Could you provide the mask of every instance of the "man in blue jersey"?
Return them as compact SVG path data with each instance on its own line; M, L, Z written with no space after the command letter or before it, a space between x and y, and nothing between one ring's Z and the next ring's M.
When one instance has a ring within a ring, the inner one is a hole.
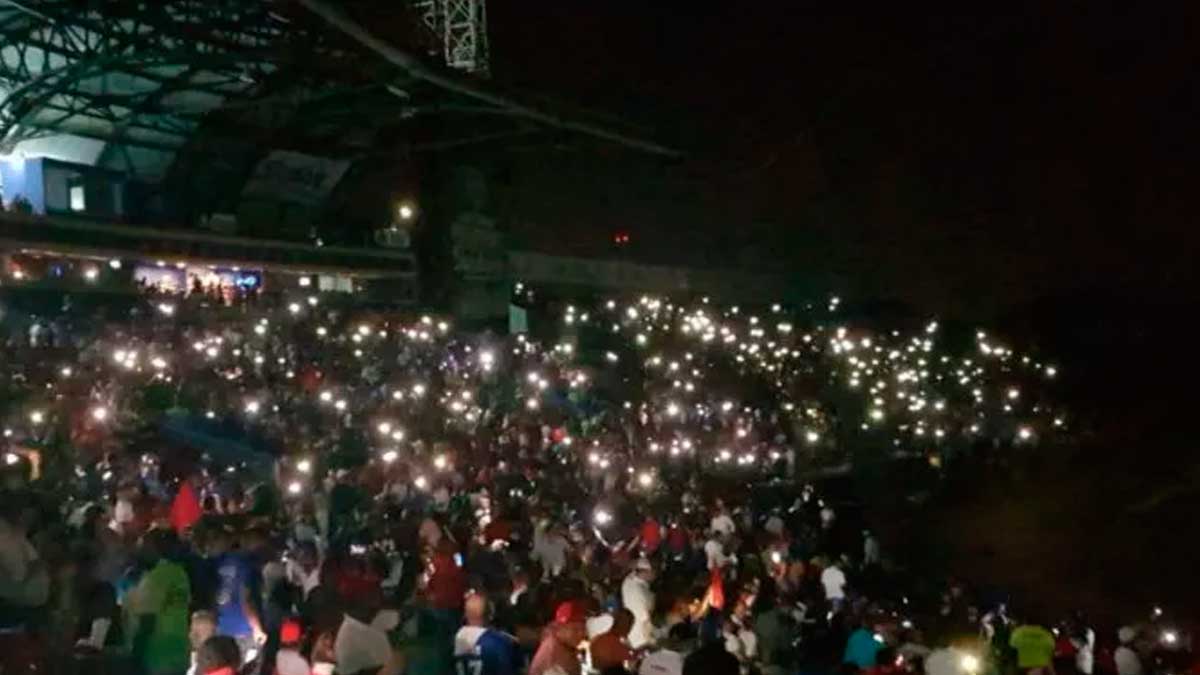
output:
M456 635L454 643L456 675L517 675L523 667L521 654L514 638L506 633L487 626L488 602L483 595L473 594L466 599L464 610L465 624Z
M236 640L245 657L251 649L258 650L265 641L266 635L262 625L256 600L260 586L259 572L247 552L231 550L230 534L222 530L218 530L213 533L210 543L210 563L215 570L216 586L215 608L217 617L217 634L231 637Z

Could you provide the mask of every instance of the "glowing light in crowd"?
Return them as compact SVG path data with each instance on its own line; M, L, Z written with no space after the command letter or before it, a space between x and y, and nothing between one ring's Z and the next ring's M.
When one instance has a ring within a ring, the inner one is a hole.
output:
M121 260L117 259L111 259L108 263L110 268L114 270L119 270L122 268L122 264Z
M642 462L644 458L670 463L685 455L711 470L746 475L782 471L781 458L802 458L793 445L809 446L809 454L846 450L832 429L865 430L903 452L935 444L948 449L964 436L994 435L1001 443L1020 444L1063 432L1068 414L1052 406L1032 382L1054 377L1058 371L1038 355L998 346L999 338L979 338L966 355L947 349L938 321L926 321L907 331L883 331L852 325L830 325L819 304L794 312L777 303L724 310L707 302L685 305L647 296L627 303L608 301L602 331L614 333L599 351L574 331L546 346L526 334L509 338L450 334L452 324L427 315L414 322L380 315L316 318L299 296L270 313L256 308L229 333L197 323L183 349L131 333L100 343L101 363L87 366L87 376L115 377L132 388L153 379L187 383L215 381L229 388L221 401L234 400L233 409L207 410L208 419L242 410L267 429L287 429L290 419L276 414L286 401L314 396L326 423L344 424L352 402L355 425L373 424L372 455L384 463L401 463L403 425L412 437L413 455L403 460L420 490L459 463L459 455L443 452L446 431L470 436L486 421L508 414L553 431L543 441L567 466L578 455L594 478L613 479L614 467L648 499L662 468ZM647 453L599 443L605 437L569 418L594 403L606 404L650 430L635 443ZM114 427L135 416L124 414L125 394L83 401L78 408ZM35 425L50 419L69 383L53 377L39 410L24 412ZM155 300L154 323L171 324L185 309ZM825 399L828 388L856 400L857 420ZM561 319L572 326L585 324L593 307L568 306ZM639 384L614 401L605 401L616 379ZM286 327L266 339L244 339L247 327L263 337L281 316ZM499 411L497 391L512 392L518 409ZM286 344L292 326L310 338L297 345ZM613 517L600 507L592 514L597 526ZM313 470L307 458L295 466L303 474ZM76 372L63 366L63 378ZM317 284L301 276L300 285Z
M20 461L20 457L17 454L9 452L5 454L5 464L11 466L16 464Z
M959 665L964 672L972 675L979 672L980 666L980 661L978 657L972 654L964 654L960 659Z
M594 513L593 519L596 525L603 527L608 525L613 521L613 516L606 509L597 509Z
M303 488L302 484L298 481L292 481L288 486L288 490L289 494L296 495L300 494L302 492Z

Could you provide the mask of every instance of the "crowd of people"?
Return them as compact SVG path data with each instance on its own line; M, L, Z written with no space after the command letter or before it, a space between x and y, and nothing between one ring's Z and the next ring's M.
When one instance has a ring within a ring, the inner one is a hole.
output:
M974 594L955 581L934 597L914 596L877 537L822 489L792 479L799 463L836 443L839 429L859 422L791 386L806 374L864 389L863 426L906 414L909 437L941 438L945 429L1030 441L1027 422L987 420L983 400L1010 408L1022 402L1013 378L986 380L982 368L940 361L972 405L942 410L926 326L917 340L894 334L894 346L834 326L804 335L781 319L767 337L753 315L678 307L647 297L624 306L567 307L550 340L456 330L447 319L328 308L320 295L300 295L233 307L204 297L147 296L130 313L62 311L51 318L6 314L1 411L5 442L0 499L0 673L391 674L528 675L853 672L957 675L1043 670L1134 675L1186 665L1190 639L1159 616L1121 629L1115 650L1082 618L1053 627L1043 609ZM1025 401L1049 431L1062 418L1043 401ZM893 411L877 396L887 385L905 394ZM815 370L817 358L834 358L840 369Z

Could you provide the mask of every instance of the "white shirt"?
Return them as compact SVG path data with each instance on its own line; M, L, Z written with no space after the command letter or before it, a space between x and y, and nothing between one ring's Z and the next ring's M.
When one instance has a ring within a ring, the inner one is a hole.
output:
M614 621L614 617L610 614L606 613L588 618L585 623L585 629L588 640L595 639L595 637L608 631L612 628Z
M297 650L282 648L277 653L276 658L275 675L311 675L311 669L307 661Z
M460 656L467 655L473 653L478 640L488 629L485 627L465 625L458 630L455 637L454 644L454 656Z
M766 522L764 528L766 531L776 536L780 536L783 534L785 527L784 521L777 515L772 515Z
M845 598L845 593L844 589L846 582L845 574L836 566L830 566L823 571L821 577L821 582L824 587L826 600L840 600Z
M925 675L964 675L961 665L963 658L963 653L950 648L940 648L931 652L924 660Z
M631 648L637 649L648 643L651 639L653 628L651 617L654 606L654 596L647 581L638 576L636 572L626 577L622 584L621 590L623 606L634 615L634 624L628 636L628 643Z
M308 594L320 584L320 564L316 565L312 570L306 572L302 566L295 560L289 560L286 569L286 577L290 583L301 588L303 593L303 596L307 598Z
M826 506L821 509L820 514L820 519L823 527L827 529L831 526L836 516L834 510L830 507Z
M705 543L704 548L706 555L709 569L719 569L728 563L731 559L725 554L723 544L719 541L715 539L710 539Z
M684 654L666 649L661 649L644 656L639 671L639 675L683 675Z
M334 649L337 663L337 672L352 675L362 670L379 668L387 664L391 659L392 651L386 634L346 614L336 636Z
M881 561L881 552L878 540L874 536L869 536L864 541L864 555L863 562L868 565L877 564Z
M731 535L735 533L736 529L736 525L730 516L724 513L719 513L711 519L710 526L710 530L727 535Z
M1074 640L1072 641L1077 648L1076 657L1076 668L1083 675L1092 675L1094 668L1094 656L1095 632L1091 629L1087 627L1083 641Z
M567 542L560 534L544 534L534 538L533 557L541 562L546 576L557 576L564 569L566 560Z
M1127 645L1121 645L1114 651L1114 659L1118 675L1142 675L1143 670L1137 653Z
M740 662L752 661L757 655L757 638L752 631L739 628L734 631L726 630L723 634L725 650L737 657Z

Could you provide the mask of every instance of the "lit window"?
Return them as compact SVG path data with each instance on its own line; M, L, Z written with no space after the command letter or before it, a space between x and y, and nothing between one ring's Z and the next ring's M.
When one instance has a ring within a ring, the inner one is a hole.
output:
M80 185L70 186L69 193L70 210L75 211L84 211L86 207L85 202L85 195L84 186Z

